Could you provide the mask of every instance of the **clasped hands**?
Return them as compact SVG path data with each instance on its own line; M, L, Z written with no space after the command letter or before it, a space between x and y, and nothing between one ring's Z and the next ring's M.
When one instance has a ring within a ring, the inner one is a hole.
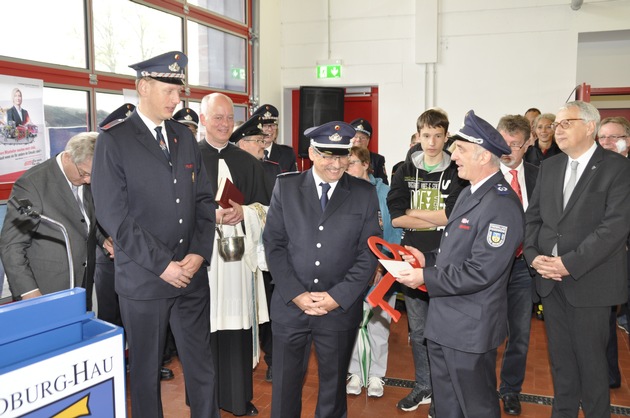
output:
M561 257L555 256L548 256L540 255L535 258L531 264L531 267L535 269L543 278L558 281L562 281L562 277L570 275L563 263Z
M180 261L171 261L165 270L159 277L176 288L186 288L190 283L192 278L202 265L204 259L200 255L194 254L188 254Z
M322 316L339 307L339 304L332 298L328 292L305 292L293 298L293 301L305 314L313 316Z

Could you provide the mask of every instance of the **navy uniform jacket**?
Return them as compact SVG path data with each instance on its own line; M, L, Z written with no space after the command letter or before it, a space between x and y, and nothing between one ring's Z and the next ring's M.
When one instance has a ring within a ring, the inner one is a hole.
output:
M362 313L362 300L369 281L375 271L377 260L367 246L367 239L373 235L382 236L377 214L379 205L375 189L369 182L344 174L338 183L324 213L322 212L312 171L278 177L274 190L263 236L267 263L275 283L271 306L271 317L273 321L297 328L348 330L358 326ZM291 300L306 291L327 291L340 307L322 316L310 316L303 313Z
M470 186L463 189L445 227L438 252L426 254L425 282L431 300L429 307L424 336L438 344L469 353L485 353L499 346L507 336L507 286L515 253L524 236L524 218L522 204L503 176L502 172L498 171L470 196Z
M561 286L568 302L574 307L611 306L627 302L627 261L626 242L630 228L630 163L627 158L598 146L578 181L565 209L562 210L564 179L568 156L563 153L546 160L540 166L537 184L527 210L527 227L524 245L524 255L529 264L539 255L550 255L556 242L564 265L571 274L560 282L544 279L539 275L535 275L537 293L543 297L548 296L556 285Z
M100 134L97 140L93 165L92 187L98 221L112 237L115 245L115 271L116 291L119 295L132 299L147 299L169 298L195 291L208 284L206 269L201 268L187 287L180 289L170 285L159 277L171 261L178 261L190 253L197 254L210 261L212 253L216 207L199 149L190 131L186 126L171 120L165 121L172 163L171 167L152 134L135 111L123 122Z
M370 156L373 173L374 177L383 179L384 184L388 185L388 178L385 167L385 158L381 154L375 153L370 151Z
M282 172L288 172L297 171L296 157L293 148L289 146L281 144L273 143L268 159L279 164Z
M13 296L17 297L38 287L43 295L69 288L69 270L64 236L57 226L20 214L13 204L9 203L5 220L0 237L0 245L2 260ZM83 216L66 178L54 157L30 169L16 181L11 194L19 199L29 199L36 211L61 223L66 227L71 245L74 271L75 285L86 287L87 307L91 308L91 295L95 264L96 234L96 222L93 203L89 185L83 186L83 204L91 226L87 232Z

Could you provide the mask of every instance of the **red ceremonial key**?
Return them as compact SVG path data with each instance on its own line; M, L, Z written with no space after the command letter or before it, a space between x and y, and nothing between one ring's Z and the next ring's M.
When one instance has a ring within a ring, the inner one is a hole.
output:
M384 298L386 294L397 279L388 272L373 289L366 298L367 302L373 307L380 306L384 311L388 313L395 322L398 322L401 315L398 311L391 307ZM382 259L403 261L400 253L407 255L412 255L409 251L402 246L397 244L390 243L379 237L373 236L368 239L368 245L371 250L378 258ZM378 247L378 244L387 249L393 254L393 258L384 254ZM418 261L414 257L414 261L410 264L415 268L422 267ZM418 289L426 292L426 285L421 285Z

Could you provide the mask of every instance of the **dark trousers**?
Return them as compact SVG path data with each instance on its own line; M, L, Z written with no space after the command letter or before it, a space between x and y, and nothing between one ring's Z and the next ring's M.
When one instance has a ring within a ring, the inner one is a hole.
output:
M115 290L115 284L114 261L102 256L97 258L98 260L95 265L94 282L96 292L98 309L98 318L107 322L122 327L122 322L119 305L118 296Z
M507 290L508 298L508 338L501 366L499 391L501 395L509 393L520 393L525 376L526 364L530 335L532 308L532 280L525 259L516 259L513 265Z
M215 373L210 349L209 296L209 288L205 287L195 292L170 299L136 300L120 297L120 307L129 345L130 360L130 384L132 415L135 418L163 418L160 387L160 369L168 324L170 323L177 344L179 357L183 368L186 391L190 401L191 417L211 417L216 418L220 417L215 390Z
M347 414L347 406L345 386L347 372L352 351L357 333L356 329L337 331L318 329L299 329L280 324L276 321L272 323L274 344L273 359L274 367L272 389L272 418L297 418L301 417L302 397L302 388L310 354L311 343L314 343L318 364L319 387L317 404L315 414L315 418L345 418Z
M496 392L496 361L497 349L484 353L469 353L442 346L427 339L433 391L433 400L436 416L440 418L501 418L499 399Z
M612 306L609 319L609 339L606 350L606 355L608 366L608 380L609 386L619 386L621 383L621 376L618 361L618 348L617 329L616 325L617 321L617 313L616 306Z
M271 320L268 321L259 325L259 335L261 347L264 353L264 360L268 367L272 367L272 358L273 342ZM263 271L263 277L267 306L271 307L271 297L273 292L274 286L272 282L272 277L270 273Z
M248 408L248 403L253 399L253 378L252 365L253 351L252 328L237 330L221 330L211 333L211 345L217 378L218 396L218 403L220 408L238 416L245 415Z
M610 401L608 381L608 366L606 358L606 348L609 337L610 306L602 307L573 307L567 300L561 286L558 282L551 293L542 299L545 316L545 320L554 391L554 399L551 418L577 417L581 400L584 416L601 418L610 417Z

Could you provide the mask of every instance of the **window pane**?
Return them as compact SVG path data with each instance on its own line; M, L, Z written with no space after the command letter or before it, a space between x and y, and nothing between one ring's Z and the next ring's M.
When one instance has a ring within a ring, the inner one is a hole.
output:
M63 150L68 140L73 136L80 132L84 132L88 130L88 92L84 91L63 89L44 87L44 108L46 124L48 131L50 143L50 156L54 156Z
M249 115L247 111L247 106L234 105L234 117L235 123L237 122L244 123L249 117Z
M87 68L84 0L63 0L53 1L31 0L22 0L9 3L8 10L14 9L14 13L7 13L7 5L3 6L4 15L2 21L2 40L0 44L0 55L80 68Z
M222 0L188 0L187 4L197 6L218 14L232 19L245 24L245 0L228 0L230 1Z
M182 18L145 6L133 3L128 0L94 0L94 35L96 70L136 76L136 71L127 66L166 52L175 50L181 51L183 47L182 34Z
M98 92L95 94L96 104L96 119L97 126L112 112L120 107L125 103L123 95L119 94L115 94Z
M247 44L246 39L206 26L188 20L188 51L199 52L189 56L189 84L239 92L246 92L247 80L247 64L246 60Z

